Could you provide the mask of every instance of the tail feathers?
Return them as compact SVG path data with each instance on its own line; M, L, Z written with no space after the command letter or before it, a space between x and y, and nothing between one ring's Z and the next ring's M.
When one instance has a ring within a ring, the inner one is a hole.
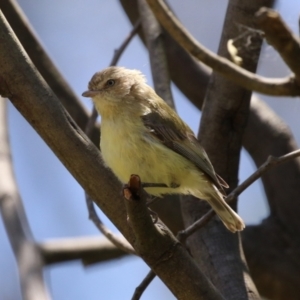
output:
M208 203L211 205L214 210L226 227L229 230L234 233L237 231L242 231L245 227L245 225L243 221L237 213L226 203L221 195L218 197L210 197L210 199L207 199Z

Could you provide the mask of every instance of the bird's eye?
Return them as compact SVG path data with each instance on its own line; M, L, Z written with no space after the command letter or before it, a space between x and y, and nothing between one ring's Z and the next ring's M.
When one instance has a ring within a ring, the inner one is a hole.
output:
M111 79L109 79L106 83L107 86L110 87L114 85L115 84L115 80Z

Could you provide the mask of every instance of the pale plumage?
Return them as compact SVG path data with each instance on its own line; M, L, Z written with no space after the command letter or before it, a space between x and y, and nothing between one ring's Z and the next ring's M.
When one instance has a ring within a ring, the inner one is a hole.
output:
M101 141L100 145L103 158L107 165L123 183L127 182L131 174L138 174L143 182L165 184L168 188L148 188L147 193L158 196L169 193L191 194L198 198L208 201L228 229L233 232L244 229L244 224L242 220L223 200L223 187L227 187L227 183L216 174L204 150L199 143L191 130L165 102L159 97L151 87L146 84L144 76L138 71L117 67L111 67L94 75L89 84L89 89L82 96L92 97L96 107L101 116Z

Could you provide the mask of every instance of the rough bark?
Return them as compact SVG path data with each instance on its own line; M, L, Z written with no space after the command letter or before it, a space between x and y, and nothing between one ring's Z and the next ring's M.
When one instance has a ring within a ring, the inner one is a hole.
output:
M299 160L293 160L279 169L275 168L263 177L263 185L267 191L267 199L271 207L271 214L268 220L257 226L248 226L242 234L243 240L243 246L252 277L261 294L271 299L281 300L298 298L300 282L297 273L300 269L296 262L299 255L299 235L293 234L285 235L285 226L300 228L298 215L298 200L300 192L300 186L296 182L300 175L299 169ZM243 140L243 145L258 166L265 161L268 155L284 154L297 148L294 138L289 129L270 108L257 98L252 97L248 123L245 129ZM164 32L165 44L168 54L168 63L172 80L185 95L197 108L201 109L210 74L208 69L190 57L168 34ZM137 17L136 0L119 0L132 23ZM290 209L291 215L278 225L277 218L272 213L275 202L277 209L281 215L281 206L285 210ZM273 221L275 226L267 225ZM282 253L289 253L289 255L282 255ZM288 206L285 202L289 201Z
M243 132L247 123L251 93L243 88L234 84L218 74L214 72L210 79L202 113L199 137L218 173L226 180L231 188L236 187L238 180L238 171ZM244 257L238 234L234 235L224 229L217 218L195 234L189 240L189 245L193 254L201 268L205 270L209 277L222 292L227 299L258 299L259 297L251 278L248 273L248 269ZM235 24L241 24L251 28L255 27L253 16L262 4L261 1L229 1L218 54L222 56L228 57L227 43L229 39L233 39L240 34L239 29ZM200 203L195 199L182 202L184 220L187 227L191 225L207 208L206 203ZM243 67L255 73L262 39L256 39L256 45L248 52L245 47L239 54L243 60ZM264 5L270 5L272 1L264 1Z

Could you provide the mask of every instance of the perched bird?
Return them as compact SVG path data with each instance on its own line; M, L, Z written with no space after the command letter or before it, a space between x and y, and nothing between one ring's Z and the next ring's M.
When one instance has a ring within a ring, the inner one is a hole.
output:
M167 187L149 187L145 189L150 195L159 196L166 194L190 194L209 203L227 228L233 232L242 230L245 226L242 219L233 211L223 199L225 194L223 187L228 187L225 181L215 173L214 169L205 151L190 128L180 118L173 109L164 102L147 83L141 72L137 70L131 70L121 67L109 67L93 76L88 86L88 90L81 95L85 97L91 97L97 110L101 116L101 139L100 146L104 162L124 184L128 181L131 174L138 174L143 182L157 184L165 184Z

